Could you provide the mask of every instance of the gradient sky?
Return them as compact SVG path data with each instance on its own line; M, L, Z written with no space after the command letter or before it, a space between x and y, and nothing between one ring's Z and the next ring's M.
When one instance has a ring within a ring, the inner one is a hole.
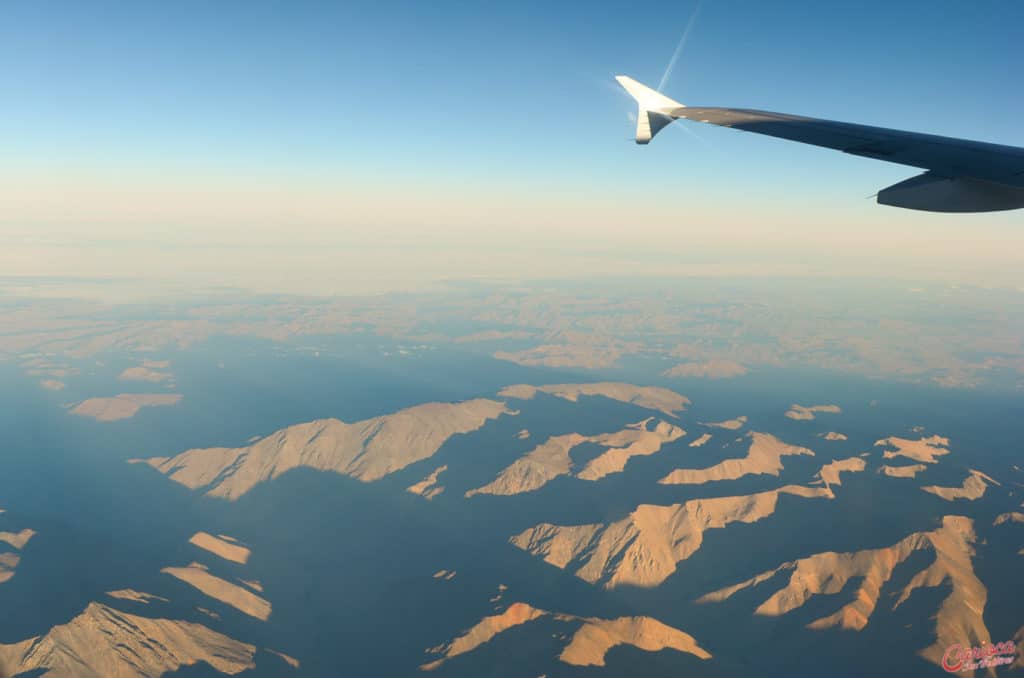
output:
M441 277L597 273L839 273L915 275L1024 286L1024 211L966 216L924 214L878 206L866 197L916 170L710 126L676 123L647 148L631 144L633 105L611 79L620 72L657 85L696 7L693 0L649 7L632 3L248 2L5 2L0 18L0 115L5 127L0 170L0 269L9 275L138 276L198 285L223 284L271 290L332 293L412 284ZM759 108L1024 146L1021 30L1024 4L1017 2L751 2L704 0L664 92L685 103Z

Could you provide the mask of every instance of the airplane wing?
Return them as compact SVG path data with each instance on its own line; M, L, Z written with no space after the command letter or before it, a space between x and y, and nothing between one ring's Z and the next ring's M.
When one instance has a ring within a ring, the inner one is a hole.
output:
M883 189L878 194L878 203L913 209L944 212L980 212L1024 208L1024 148L1009 146L756 110L728 108L685 106L626 76L617 76L617 80L638 103L636 143L647 144L663 128L678 118L708 123L833 149L851 154L926 169L925 173Z

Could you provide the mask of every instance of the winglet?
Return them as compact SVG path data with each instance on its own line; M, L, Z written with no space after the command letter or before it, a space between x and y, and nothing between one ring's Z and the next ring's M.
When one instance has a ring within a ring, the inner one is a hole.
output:
M636 144L647 144L662 129L675 119L674 112L685 106L677 102L627 76L620 75L615 78L623 88L637 101L638 107L636 137Z

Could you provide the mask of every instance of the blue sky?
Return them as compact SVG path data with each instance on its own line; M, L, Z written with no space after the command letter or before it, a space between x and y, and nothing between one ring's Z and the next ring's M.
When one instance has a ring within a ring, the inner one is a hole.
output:
M15 154L158 166L162 163L275 164L312 171L346 168L353 158L392 171L404 161L433 163L430 172L542 172L551 166L585 174L614 164L631 129L625 115L631 105L614 91L610 77L621 70L647 82L658 82L696 2L676 2L641 12L634 3L409 3L219 2L57 3L43 2L7 3L2 21L4 114ZM706 0L666 91L686 103L764 108L1024 145L1024 89L1019 86L1024 5L1014 2L761 3ZM780 151L782 144L742 139L752 155ZM814 150L822 164L851 167L848 159ZM736 135L690 126L713 143ZM677 146L693 145L677 134Z
M487 196L515 190L515 201L564 208L564 219L586 220L571 205L594 200L643 200L664 220L677 207L696 221L749 222L768 212L777 221L827 219L872 228L929 223L924 216L875 206L863 198L915 170L702 125L667 130L646 149L630 144L632 104L611 80L619 72L657 84L697 2L642 6L635 3L215 2L66 3L41 1L5 3L0 29L0 87L5 137L0 176L21 178L27 192L91 182L102 176L130 184L139 177L168 186L206 176L288 192L289 186L356 187L387 202L419 189L458 202L461 190L473 196L475 215L487 211ZM665 93L685 103L760 108L1024 146L1024 88L1019 87L1024 4L1017 2L749 2L705 0ZM16 199L0 224L9 230L69 220L38 209L38 201ZM181 214L152 207L134 226L189 227ZM67 210L96 228L105 226L100 191L86 208L69 202ZM1010 213L970 218L998 236L1023 220ZM364 208L357 223L337 222L337 229L374 225ZM450 204L431 224L460 209Z

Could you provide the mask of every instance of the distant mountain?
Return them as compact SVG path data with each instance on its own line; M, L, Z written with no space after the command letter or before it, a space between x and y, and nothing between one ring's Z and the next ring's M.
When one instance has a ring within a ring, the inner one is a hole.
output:
M557 658L562 663L579 666L604 666L606 653L615 646L630 645L646 651L669 649L692 654L702 659L710 659L712 655L699 646L692 636L649 617L625 617L614 619L587 618L561 613L552 613L535 608L524 602L514 602L501 613L486 617L463 634L450 642L427 651L442 657L420 666L422 670L431 671L454 658L471 652L507 630L546 617L573 627L571 639Z
M511 543L559 568L575 567L574 574L581 579L610 589L625 584L643 587L657 587L675 572L677 563L687 559L700 548L705 530L723 528L734 522L753 523L774 513L779 496L784 494L807 498L833 498L831 489L785 486L778 489L752 495L691 500L685 503L667 506L641 505L626 518L612 523L569 526L541 524L513 537Z
M396 413L349 424L336 419L325 419L289 427L245 447L200 449L190 450L172 458L161 457L144 460L151 466L187 487L204 490L207 495L235 500L263 481L271 480L294 468L305 467L347 475L366 482L372 481L433 455L451 436L479 429L489 420L510 413L504 403L484 398L457 403L430 403L409 408Z
M699 602L717 602L725 600L747 588L762 586L781 573L789 573L789 581L756 608L755 613L764 616L780 616L804 605L816 596L844 594L848 582L856 582L851 601L832 614L819 618L808 625L812 630L833 627L861 630L869 623L885 587L893 580L896 567L910 558L916 551L930 551L935 556L932 564L920 570L900 589L891 593L895 598L894 609L905 603L915 590L924 587L949 587L949 593L935 615L934 644L920 651L923 656L934 664L940 664L946 648L957 643L979 646L992 642L983 615L988 592L975 573L972 563L976 538L973 521L963 516L945 516L939 529L912 534L892 546L849 553L822 553L784 564L737 584L703 596Z
M6 666L14 674L42 669L52 678L145 678L158 676L203 661L222 674L235 675L254 667L255 646L240 642L196 623L157 618L148 618L122 612L101 603L91 603L81 614L65 624L56 626L45 635L10 645L0 645L0 668Z
M502 471L494 481L482 487L465 492L467 498L477 494L512 495L536 490L557 477L570 474L582 480L598 480L608 475L622 472L630 458L637 456L647 456L658 452L664 444L676 441L687 433L683 429L663 421L654 422L653 417L616 432L589 436L572 433L552 437ZM604 451L576 471L570 455L573 449L586 443L604 447Z

